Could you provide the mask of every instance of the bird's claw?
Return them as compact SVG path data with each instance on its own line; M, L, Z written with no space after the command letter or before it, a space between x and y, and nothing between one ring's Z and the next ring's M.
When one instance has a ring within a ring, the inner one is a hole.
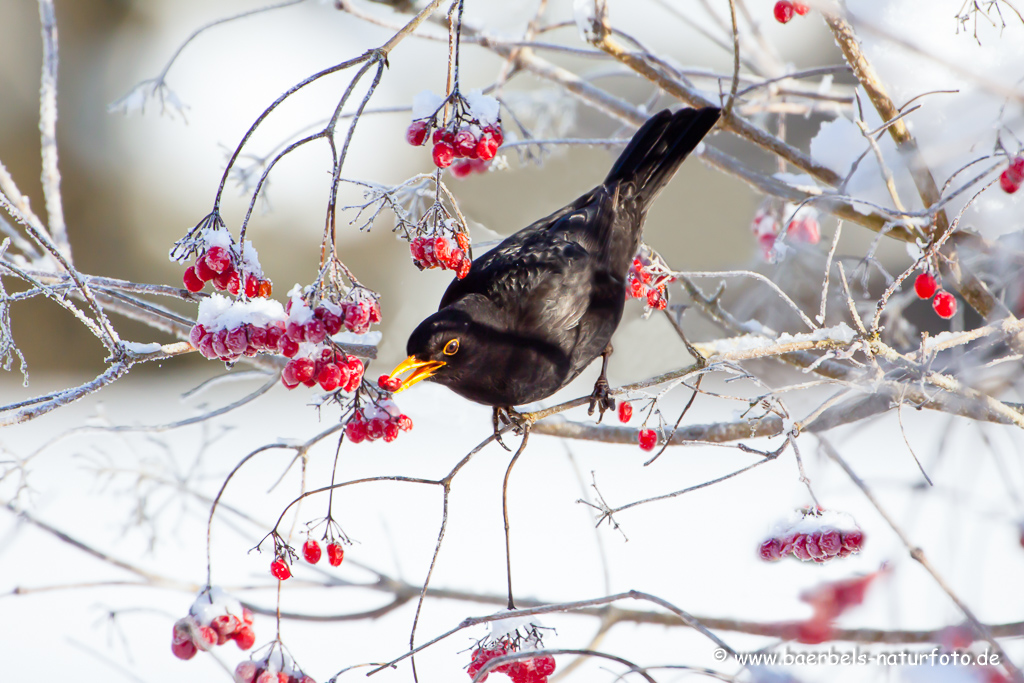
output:
M517 435L523 434L528 425L527 420L518 412L510 407L495 407L492 418L495 438L498 443L506 450L510 452L513 451L503 441L501 437L501 431L504 426L508 425L512 427L512 431Z
M595 408L599 410L598 424L602 421L604 413L608 410L614 410L616 406L615 399L611 397L607 380L601 378L595 384L594 390L589 400L588 415L593 415Z

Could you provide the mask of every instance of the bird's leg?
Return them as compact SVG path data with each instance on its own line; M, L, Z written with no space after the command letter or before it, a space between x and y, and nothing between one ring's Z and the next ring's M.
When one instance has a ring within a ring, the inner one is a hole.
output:
M607 367L610 356L613 351L613 345L609 344L602 353L602 365L600 374L590 398L589 402L588 415L593 415L595 408L599 410L598 424L600 423L606 410L614 410L616 406L615 401L609 394L609 385L606 376Z
M513 451L503 441L501 437L501 428L509 424L517 435L523 434L525 429L529 426L528 421L523 415L510 406L508 407L494 407L492 419L496 441L509 452Z

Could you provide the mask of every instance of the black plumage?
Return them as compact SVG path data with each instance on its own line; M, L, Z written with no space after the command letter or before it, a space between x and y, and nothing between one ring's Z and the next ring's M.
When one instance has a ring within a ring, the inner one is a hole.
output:
M411 333L407 347L409 358L394 370L392 377L413 369L404 387L426 378L442 384L472 401L503 409L544 399L566 385L607 349L623 313L627 273L640 244L642 227L650 205L686 157L716 124L721 110L710 108L662 111L651 117L637 132L617 160L603 183L563 208L517 232L474 261L467 277L451 282L436 311ZM594 400L604 408L613 405L601 392L607 390L603 367Z

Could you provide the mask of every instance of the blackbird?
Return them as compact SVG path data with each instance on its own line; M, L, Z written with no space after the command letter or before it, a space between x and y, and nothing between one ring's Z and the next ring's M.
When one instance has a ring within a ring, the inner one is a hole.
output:
M604 182L561 209L508 237L493 249L475 260L467 277L451 282L437 309L412 332L407 345L408 358L393 370L391 378L412 370L402 385L402 390L426 378L444 385L466 398L495 408L495 426L499 415L516 415L512 407L544 399L574 380L597 356L603 356L602 372L591 398L590 411L614 408L605 375L612 336L623 314L628 270L639 247L642 227L649 207L685 159L718 121L720 109L711 107L658 112L639 129L610 170Z

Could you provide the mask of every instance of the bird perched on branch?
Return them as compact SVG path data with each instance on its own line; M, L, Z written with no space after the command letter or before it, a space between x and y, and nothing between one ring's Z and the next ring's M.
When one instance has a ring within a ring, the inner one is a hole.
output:
M468 276L453 281L441 299L438 311L428 317L412 332L407 345L408 358L392 371L392 379L412 369L402 384L403 389L427 378L473 401L494 407L496 430L499 416L515 416L514 406L545 399L569 383L599 356L603 356L602 370L590 400L590 412L615 408L605 379L611 338L623 315L628 271L640 244L642 227L650 206L684 160L719 120L720 109L711 107L702 109L662 110L640 128L614 164L604 182L560 210L515 233L472 263Z

